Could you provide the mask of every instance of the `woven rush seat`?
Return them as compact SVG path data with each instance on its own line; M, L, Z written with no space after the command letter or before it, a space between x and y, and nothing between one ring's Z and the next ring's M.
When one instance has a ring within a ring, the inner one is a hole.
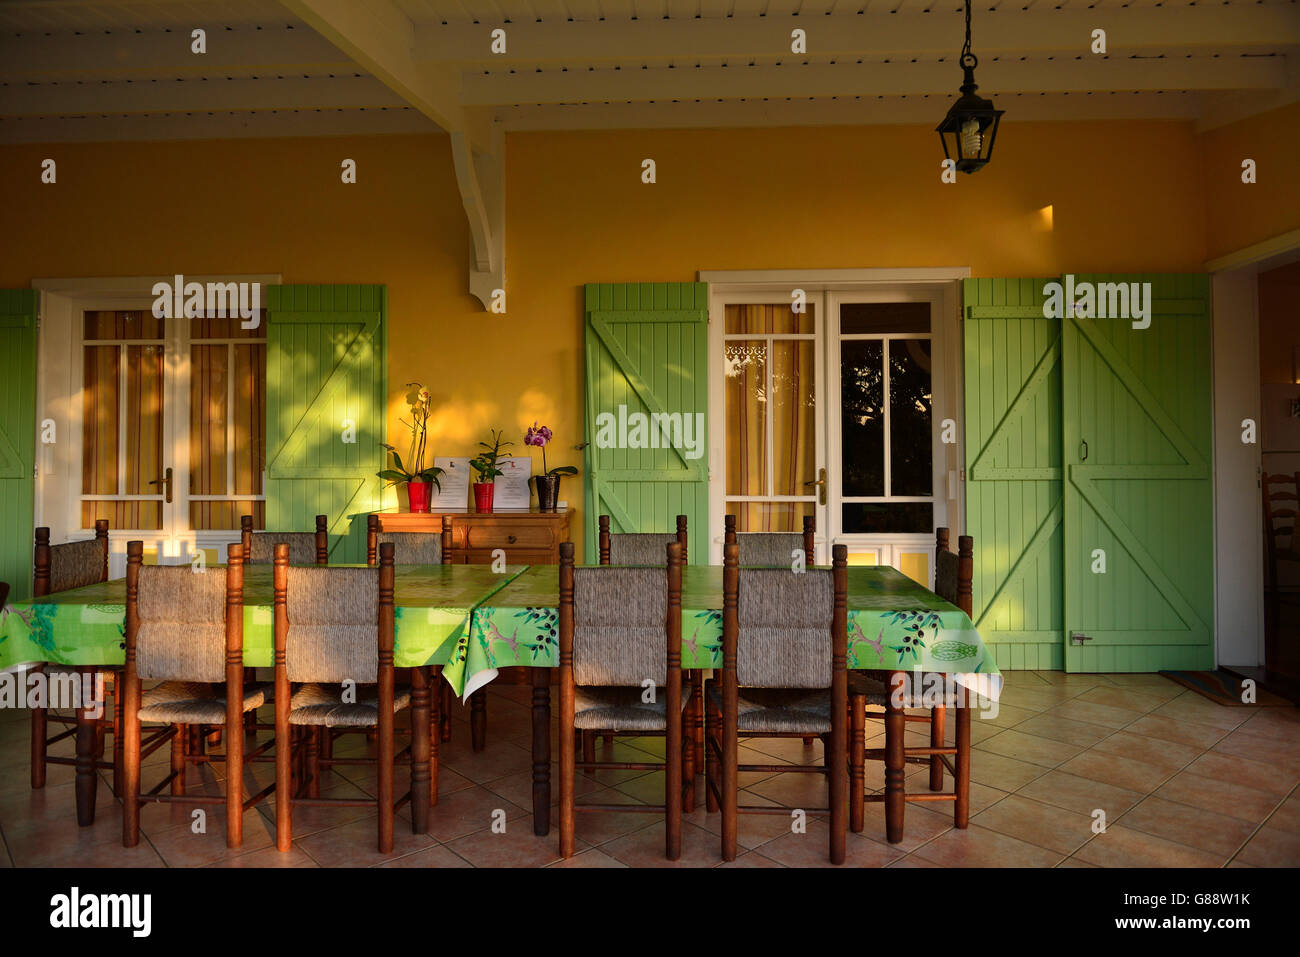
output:
M667 726L666 707L667 696L665 687L656 688L654 704L642 701L644 689L640 687L620 687L576 686L575 691L575 727L580 730L622 731L665 731ZM684 712L690 705L691 684L683 682L681 692L681 704Z
M195 724L224 725L226 718L226 699L224 694L218 694L210 683L175 681L167 681L142 693L139 719L143 722L167 724ZM248 685L243 688L243 712L254 710L264 705L266 687L261 685Z
M741 687L737 693L738 731L757 733L790 733L814 735L826 734L831 731L829 691L794 689L753 688ZM721 695L718 687L709 687L708 692L716 707L721 707Z
M342 687L327 686L317 683L309 683L302 686L290 699L290 724L334 727L378 726L378 686L361 686L356 689L356 702L344 703ZM411 695L409 690L397 689L394 695L394 714L410 706Z

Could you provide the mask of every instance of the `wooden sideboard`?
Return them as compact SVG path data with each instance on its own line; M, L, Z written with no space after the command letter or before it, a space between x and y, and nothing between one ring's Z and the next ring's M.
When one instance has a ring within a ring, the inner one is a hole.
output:
M479 513L471 511L416 513L405 511L377 511L381 531L440 532L444 513L452 519L452 562L464 564L491 564L493 550L504 549L508 564L559 564L559 544L569 541L570 509L552 512L519 509Z

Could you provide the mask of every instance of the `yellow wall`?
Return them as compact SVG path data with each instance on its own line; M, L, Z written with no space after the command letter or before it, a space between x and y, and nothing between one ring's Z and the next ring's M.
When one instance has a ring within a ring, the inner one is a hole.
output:
M537 418L556 431L549 464L581 464L582 416L582 285L590 281L691 281L698 269L970 266L976 276L1052 275L1067 271L1197 271L1207 256L1207 207L1195 158L1203 145L1188 122L1016 123L1004 124L991 166L950 186L939 182L940 145L930 127L520 133L507 138L507 316L489 316L467 292L469 239L443 135L0 147L0 172L8 227L0 238L0 288L28 286L34 277L279 272L287 283L386 283L390 291L390 440L401 446L404 382L419 379L434 392L434 454L468 454L489 427L504 427L519 447L523 427ZM1271 171L1258 189L1278 207L1295 209ZM39 185L40 161L49 155L58 161L58 185ZM347 156L358 161L358 185L339 183L339 163ZM641 160L656 159L658 183L640 183ZM581 506L581 479L568 479L562 497ZM1051 229L1039 210L1052 206ZM1233 219L1233 236L1249 229Z

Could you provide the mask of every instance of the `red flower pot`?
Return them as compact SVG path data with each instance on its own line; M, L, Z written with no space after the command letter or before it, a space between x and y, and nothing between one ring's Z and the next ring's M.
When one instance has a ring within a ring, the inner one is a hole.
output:
M477 482L473 484L473 489L476 512L483 513L490 513L493 507L494 487L494 483L481 483Z
M432 483L426 482L409 482L407 486L409 511L413 513L428 513L430 509L430 503Z

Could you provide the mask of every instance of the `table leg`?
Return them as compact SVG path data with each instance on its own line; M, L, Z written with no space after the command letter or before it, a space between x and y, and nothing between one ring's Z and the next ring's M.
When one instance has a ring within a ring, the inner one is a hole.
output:
M884 722L886 733L885 756L885 811L887 840L891 843L899 843L903 838L905 802L904 782L905 774L905 710L894 706L892 691L896 681L904 677L903 673L891 672L887 684Z
M98 730L97 722L90 709L82 706L86 703L84 694L76 712L76 755L75 792L77 819L80 826L90 826L94 823L98 780L95 767ZM83 667L78 669L82 686L87 682L93 682L95 669Z
M471 716L470 717L472 748L472 752L480 752L484 750L486 742L486 727L487 723L486 706L486 690L481 688L470 695Z
M411 811L414 833L421 834L427 833L429 823L431 734L430 723L430 690L427 670L422 666L410 670L412 690L411 721L412 747L411 794Z
M538 667L532 669L532 710L533 802L534 832L536 836L546 836L549 832L549 819L551 800L550 683L551 669Z

